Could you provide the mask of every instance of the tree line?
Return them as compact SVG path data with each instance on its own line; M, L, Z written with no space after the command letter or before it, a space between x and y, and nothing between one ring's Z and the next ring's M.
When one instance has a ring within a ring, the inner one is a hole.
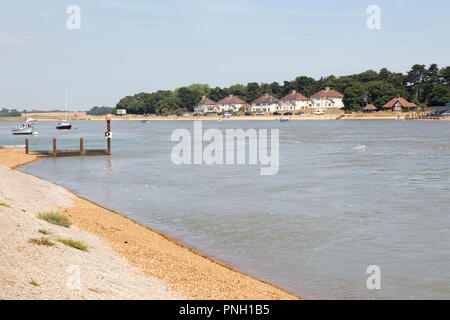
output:
M17 109L13 109L11 110L6 108L2 108L0 111L0 117L19 117L21 116L21 112L17 111Z
M111 113L113 108L111 107L107 107L103 106L99 107L100 106L95 106L90 109L90 110L85 113L88 115L106 115Z
M308 97L326 87L330 87L344 94L344 102L346 110L359 111L368 104L372 104L380 108L398 94L422 107L427 106L442 106L450 102L450 66L439 69L438 64L432 64L428 67L424 65L415 64L406 74L392 72L383 67L379 72L370 70L357 74L339 77L333 76L323 77L318 80L305 76L300 76L292 81L265 83L250 82L246 85L236 84L226 88L215 87L211 88L206 84L194 84L173 90L161 90L150 93L143 92L122 98L116 105L116 109L126 109L127 113L138 114L173 114L187 112L191 112L204 95L216 102L232 94L250 103L267 92L277 98L281 98L294 90Z

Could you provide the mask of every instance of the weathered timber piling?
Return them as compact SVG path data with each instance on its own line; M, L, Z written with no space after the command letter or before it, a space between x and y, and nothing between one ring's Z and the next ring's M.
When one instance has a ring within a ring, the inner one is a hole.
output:
M29 154L41 156L57 157L66 156L85 156L106 155L110 155L111 153L111 117L107 115L106 119L107 123L107 132L105 132L105 137L107 140L107 149L84 149L84 138L80 138L78 150L57 150L56 138L52 138L53 150L30 150L29 145L29 141L27 138L25 141L25 153Z
M107 132L105 133L107 140L107 147L108 153L111 153L111 122L111 118L110 116L106 116L107 126Z

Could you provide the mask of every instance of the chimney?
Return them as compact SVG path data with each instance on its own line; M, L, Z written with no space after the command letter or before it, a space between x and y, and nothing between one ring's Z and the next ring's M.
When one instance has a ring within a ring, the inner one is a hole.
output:
M270 95L267 93L265 93L265 97L268 97Z
M295 95L296 94L296 90L292 90L292 94Z
M202 96L202 100L206 99L206 96Z
M330 91L330 87L325 87L325 91Z
M400 98L400 94L398 93L396 96L397 100L398 99Z
M232 98L233 96L233 94L231 94L230 93L229 98Z

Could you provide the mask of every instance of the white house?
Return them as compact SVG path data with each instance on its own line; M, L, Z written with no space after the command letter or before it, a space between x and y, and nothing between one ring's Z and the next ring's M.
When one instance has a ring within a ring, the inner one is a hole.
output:
M294 89L291 93L280 99L280 104L279 102L280 109L278 110L289 111L293 111L305 108L312 108L313 104L310 100L301 94L296 92Z
M243 100L231 94L227 97L217 102L216 104L218 111L216 112L222 112L226 111L231 112L238 112L240 108L245 106L247 103Z
M344 95L334 90L332 90L328 87L325 88L325 89L318 92L310 97L311 102L312 100L313 106L311 107L316 108L324 109L331 108L338 108L340 109L344 107L344 105L343 101Z
M203 96L201 101L198 104L196 108L194 108L194 113L197 114L201 114L206 113L209 111L214 112L216 111L214 107L216 106L216 102L213 101Z
M260 97L254 101L252 102L251 109L252 112L274 112L278 110L279 110L279 100L276 98L268 94L264 94L266 95Z

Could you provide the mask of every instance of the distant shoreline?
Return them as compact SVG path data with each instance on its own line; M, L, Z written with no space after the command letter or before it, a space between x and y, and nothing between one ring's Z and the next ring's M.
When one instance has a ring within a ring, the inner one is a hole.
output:
M117 121L143 121L147 120L151 122L154 121L241 121L245 120L252 121L278 121L281 119L288 119L294 121L301 121L310 120L314 121L319 120L404 120L407 113L396 113L381 112L377 113L367 114L362 113L348 114L302 115L281 115L247 116L243 115L239 116L233 116L225 118L221 116L179 116L159 116L149 117L141 115L136 115L112 116L112 120ZM104 121L106 116L84 116L86 117L67 118L68 121ZM64 117L35 117L36 120L44 122L57 121L64 119ZM0 116L0 122L20 122L25 120L24 117L15 117L1 118ZM449 121L450 117L438 119L415 119L415 121Z

